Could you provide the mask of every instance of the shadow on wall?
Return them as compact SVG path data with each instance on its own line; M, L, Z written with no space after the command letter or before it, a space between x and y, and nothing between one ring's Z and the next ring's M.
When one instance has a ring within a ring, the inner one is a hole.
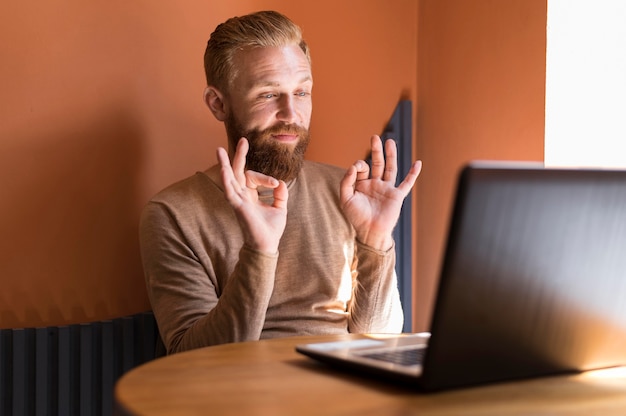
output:
M2 194L0 205L0 309L0 328L9 328L59 325L112 318L148 309L138 248L137 225L142 203L138 196L141 169L143 136L140 126L127 112L112 108L97 120L79 121L65 131L45 131L45 127L32 126L30 137L6 138L0 145L0 186Z

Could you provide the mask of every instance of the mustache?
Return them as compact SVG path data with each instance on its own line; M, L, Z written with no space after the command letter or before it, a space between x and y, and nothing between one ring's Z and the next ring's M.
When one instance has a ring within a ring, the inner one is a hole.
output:
M280 123L278 124L263 130L262 135L278 135L282 134L293 135L297 135L302 136L307 133L307 129L297 125L291 124Z

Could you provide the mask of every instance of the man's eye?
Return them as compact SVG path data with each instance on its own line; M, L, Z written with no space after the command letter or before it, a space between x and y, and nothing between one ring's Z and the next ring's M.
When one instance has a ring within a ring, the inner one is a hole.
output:
M295 94L299 97L305 97L310 94L309 93L305 91L302 91Z
M271 99L275 97L277 95L273 93L264 93L266 94L262 94L261 97L265 99Z

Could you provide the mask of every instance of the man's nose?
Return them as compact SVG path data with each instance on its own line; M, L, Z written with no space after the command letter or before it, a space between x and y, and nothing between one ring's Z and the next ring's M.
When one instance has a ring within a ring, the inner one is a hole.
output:
M294 97L289 94L282 94L279 101L279 106L277 114L277 119L288 124L294 124L297 120L297 116L295 106Z

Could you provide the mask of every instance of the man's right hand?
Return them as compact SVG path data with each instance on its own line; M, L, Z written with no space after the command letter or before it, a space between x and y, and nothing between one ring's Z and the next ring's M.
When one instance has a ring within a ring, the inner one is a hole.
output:
M247 139L242 138L238 143L232 164L225 149L221 147L217 149L217 157L221 167L221 178L227 199L235 211L238 220L243 233L245 245L262 252L274 254L278 251L278 246L286 224L288 193L287 187L284 181L250 170L245 170L246 158L249 147ZM273 201L271 205L263 202L259 199L258 187L273 189Z

